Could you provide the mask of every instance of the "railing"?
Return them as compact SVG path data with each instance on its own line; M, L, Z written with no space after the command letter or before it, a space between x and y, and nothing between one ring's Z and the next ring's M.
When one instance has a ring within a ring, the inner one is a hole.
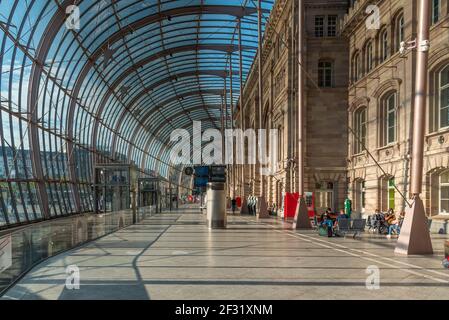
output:
M35 224L12 232L0 237L0 297L7 291L6 290L39 263L49 258L69 250L117 231L133 223L133 214L131 210L101 214L89 214L53 220ZM141 221L155 212L153 207L140 208L137 213L137 221Z

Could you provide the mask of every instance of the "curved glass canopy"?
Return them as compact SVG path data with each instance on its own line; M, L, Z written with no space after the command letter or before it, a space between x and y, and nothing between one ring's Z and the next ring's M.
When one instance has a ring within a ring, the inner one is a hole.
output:
M91 194L94 163L134 162L144 174L166 178L178 184L181 170L169 164L170 133L175 129L192 127L193 121L201 121L204 129L221 127L221 109L225 101L227 115L238 101L240 84L240 48L242 55L242 78L245 82L257 51L258 5L255 0L181 0L177 1L159 0L136 1L132 0L97 1L49 0L1 0L0 5L0 86L1 91L0 128L1 139L0 146L0 228L67 214L92 211L93 201ZM263 28L275 1L262 1ZM79 11L79 26L74 18Z

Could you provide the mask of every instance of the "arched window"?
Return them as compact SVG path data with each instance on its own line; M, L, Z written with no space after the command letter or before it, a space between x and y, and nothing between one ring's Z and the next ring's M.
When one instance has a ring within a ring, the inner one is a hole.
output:
M373 61L373 46L371 41L367 43L365 47L365 68L367 73L371 71L372 70L374 66Z
M333 63L330 61L320 61L318 67L318 83L319 87L328 88L333 87Z
M440 175L439 188L440 201L439 202L439 213L442 214L449 214L449 170L444 172Z
M388 30L385 28L381 31L379 39L380 43L379 47L380 49L380 61L381 63L388 59L389 55L389 47L388 34Z
M360 56L359 52L356 52L353 57L352 60L352 81L355 82L359 80L361 75Z
M393 92L386 95L381 101L380 119L381 119L380 127L381 137L380 141L382 147L392 143L396 141L397 111L397 92Z
M439 124L440 128L444 128L449 127L449 64L440 72L439 79L439 88L438 92L439 100Z
M404 16L402 13L396 18L395 27L395 50L396 52L399 51L401 42L403 42L405 39L404 28L405 30L405 23Z
M355 127L355 131L356 137L354 137L354 154L358 154L365 150L366 141L367 133L367 107L363 107L358 109L355 113Z

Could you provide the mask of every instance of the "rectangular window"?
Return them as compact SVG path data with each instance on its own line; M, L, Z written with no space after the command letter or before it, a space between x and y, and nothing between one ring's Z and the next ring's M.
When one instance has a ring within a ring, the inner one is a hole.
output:
M335 37L337 32L337 17L339 16L333 15L329 15L328 18L328 26L327 28L328 32L327 36L330 37Z
M318 37L324 37L324 23L325 17L323 16L315 16L315 36Z
M332 64L331 62L319 62L318 75L318 83L319 87L325 87L327 88L332 87L332 79L333 75Z

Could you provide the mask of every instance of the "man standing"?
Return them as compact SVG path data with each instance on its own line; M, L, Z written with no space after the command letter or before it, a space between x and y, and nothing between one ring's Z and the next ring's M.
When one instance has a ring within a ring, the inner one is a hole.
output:
M233 215L235 215L235 213L237 205L237 201L234 197L231 201L231 207Z

